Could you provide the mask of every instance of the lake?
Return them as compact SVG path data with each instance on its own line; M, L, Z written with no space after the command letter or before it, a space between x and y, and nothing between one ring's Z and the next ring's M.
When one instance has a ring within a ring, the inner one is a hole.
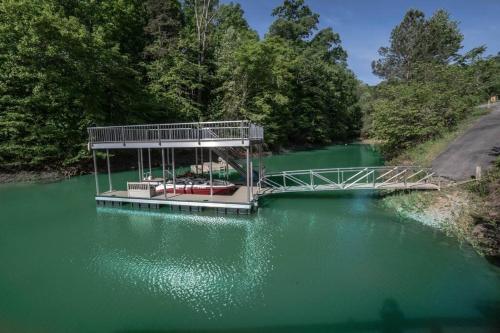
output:
M403 219L381 205L380 197L372 191L355 191L320 193L282 194L261 199L258 211L248 216L218 215L210 211L195 214L175 212L164 209L153 211L97 207L94 200L95 185L93 176L89 175L55 183L2 185L0 189L0 332L178 332L198 330L237 332L378 332L491 332L497 329L500 306L500 270L475 253L471 247L417 222ZM378 152L367 145L353 144L277 155L265 158L266 171L335 167L374 166L384 164ZM123 187L126 179L136 180L136 171L114 173L113 184ZM101 175L103 185L107 175Z

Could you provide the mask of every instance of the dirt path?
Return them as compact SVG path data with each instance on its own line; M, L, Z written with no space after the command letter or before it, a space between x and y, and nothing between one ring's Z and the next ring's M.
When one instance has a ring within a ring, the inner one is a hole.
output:
M482 117L470 128L463 134L452 142L432 163L432 168L441 176L454 180L466 180L475 175L476 166L481 166L482 170L487 170L500 153L500 103L497 103L489 114Z

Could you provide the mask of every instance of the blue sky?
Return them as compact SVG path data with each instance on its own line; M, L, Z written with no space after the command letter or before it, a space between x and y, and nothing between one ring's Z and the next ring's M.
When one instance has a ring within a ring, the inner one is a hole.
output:
M380 46L387 45L392 28L399 23L407 10L411 8L417 8L425 12L429 17L436 10L442 8L447 10L451 15L452 19L459 21L461 30L464 35L464 51L483 44L488 47L487 54L495 54L500 51L500 0L353 0L305 0L313 11L320 14L320 28L330 26L341 35L342 44L349 54L349 66L363 82L375 84L380 80L371 73L371 61L377 58L377 51ZM252 28L258 31L261 36L265 34L273 20L271 13L273 8L280 4L283 0L232 0L241 4L245 11L245 15ZM222 0L224 4L232 1Z

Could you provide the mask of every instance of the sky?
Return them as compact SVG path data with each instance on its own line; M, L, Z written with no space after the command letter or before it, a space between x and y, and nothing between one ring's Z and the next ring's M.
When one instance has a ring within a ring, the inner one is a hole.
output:
M411 8L416 8L421 10L428 16L438 9L446 9L450 14L452 19L457 21L464 36L462 53L481 45L487 45L487 54L497 54L500 50L500 0L343 0L305 0L306 4L315 12L320 14L319 28L330 27L340 34L342 45L348 53L348 64L359 79L369 84L376 84L381 80L371 73L371 62L378 58L378 48L388 45L391 29L401 21L406 11ZM254 29L263 37L273 20L271 13L274 8L283 2L281 0L231 0L235 2L240 3L245 12L245 16L250 25ZM222 3L232 2L230 0L221 0Z

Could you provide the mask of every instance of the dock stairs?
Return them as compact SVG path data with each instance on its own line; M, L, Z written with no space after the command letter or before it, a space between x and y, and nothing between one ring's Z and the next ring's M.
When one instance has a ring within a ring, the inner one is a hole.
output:
M212 149L214 153L228 163L241 177L245 178L247 174L245 159L245 150L240 148L232 147L214 147ZM215 132L210 129L205 129L207 135L215 139L219 138ZM255 185L258 182L259 176L258 170L254 168L252 170Z

